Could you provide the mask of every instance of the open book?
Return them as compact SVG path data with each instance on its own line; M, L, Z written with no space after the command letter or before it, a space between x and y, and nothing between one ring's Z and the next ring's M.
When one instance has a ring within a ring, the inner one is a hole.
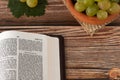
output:
M59 37L53 37L45 35L32 33L23 32L13 31L7 31L0 33L0 80L65 80L65 75L64 68L65 70L64 62L64 45L62 39ZM62 44L63 46L61 46Z

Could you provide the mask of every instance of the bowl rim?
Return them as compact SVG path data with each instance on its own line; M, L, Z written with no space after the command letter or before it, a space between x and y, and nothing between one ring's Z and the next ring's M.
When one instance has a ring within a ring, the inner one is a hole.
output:
M108 18L107 18L103 20L101 20L96 17L91 17L79 12L74 9L74 6L71 0L64 0L65 3L67 7L70 12L78 21L87 23L95 25L101 25L109 23L119 17L120 15L119 13L110 15L109 14Z

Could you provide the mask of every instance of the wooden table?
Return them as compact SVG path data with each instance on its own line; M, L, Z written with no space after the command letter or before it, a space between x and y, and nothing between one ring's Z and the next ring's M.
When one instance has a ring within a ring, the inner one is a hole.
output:
M62 1L63 0L48 0L49 3L47 7L46 13L44 16L38 17L34 17L36 18L23 16L22 17L18 19L12 16L10 11L7 7L7 4L8 0L0 0L0 32L7 30L13 30L31 32L45 34L49 34L60 35L64 36L65 40L65 52L66 72L66 76L67 80L84 80L82 79L89 80L109 80L108 77L108 72L111 68L115 68L116 67L120 68L120 18L119 18L110 24L104 29L103 29L98 32L92 37L90 37L76 21L71 15L64 5Z
M108 72L111 68L120 67L120 30L120 26L110 26L104 29L97 33L92 37L91 37L85 33L85 32L81 26L1 26L0 29L0 31L11 30L24 31L29 32L33 32L37 33L46 34L63 35L65 39L65 46L66 70L66 78L69 80L83 80L81 79L96 80L109 80L105 78L109 77L108 76L107 74Z

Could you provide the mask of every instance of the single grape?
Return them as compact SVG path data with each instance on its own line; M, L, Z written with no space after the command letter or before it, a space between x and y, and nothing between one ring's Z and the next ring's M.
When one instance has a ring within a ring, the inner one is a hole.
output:
M26 2L29 7L32 8L36 7L38 3L38 0L27 0Z
M77 12L82 12L83 11L87 8L86 7L84 4L77 2L76 1L74 8L75 6L75 10L79 11Z
M108 0L102 0L98 2L98 5L100 9L104 10L108 10L110 8L111 4L112 3Z
M114 2L111 4L111 6L108 11L109 14L120 13L120 5Z
M83 2L87 7L92 5L96 2L93 0L83 0Z
M97 18L101 20L105 19L109 16L108 15L107 11L101 10L100 9L97 13Z
M97 14L97 12L99 9L98 5L94 4L95 5L89 6L86 10L86 14L89 16L93 16Z
M26 2L26 0L20 0L20 2Z

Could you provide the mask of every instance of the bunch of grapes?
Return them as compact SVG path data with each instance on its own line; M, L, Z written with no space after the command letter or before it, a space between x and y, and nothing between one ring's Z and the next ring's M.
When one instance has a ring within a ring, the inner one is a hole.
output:
M97 18L101 20L106 19L109 15L113 14L120 13L120 7L119 3L120 5L120 0L76 0L74 7L75 9L76 10L81 13L81 12L87 15L88 16L92 16L90 17L94 16L98 17Z
M27 7L33 8L37 6L38 2L38 0L20 0L20 2L24 3L27 2L25 3L29 6Z

